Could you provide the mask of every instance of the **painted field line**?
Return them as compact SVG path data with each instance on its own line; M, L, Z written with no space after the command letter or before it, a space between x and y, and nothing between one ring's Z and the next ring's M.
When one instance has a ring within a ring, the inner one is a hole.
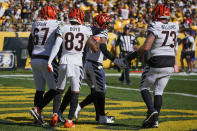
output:
M197 73L188 73L182 72L180 73L173 73L172 77L173 76L197 76ZM28 77L33 77L33 74L16 74L12 75L10 74L8 75L0 75L1 76L13 76ZM122 74L120 73L107 73L104 75L109 76L119 76ZM141 76L142 73L130 73L130 76Z
M194 74L190 73L192 74L180 73L176 74L178 73L171 75L173 76L197 76L197 73L192 73ZM197 79L193 79L179 78L172 78L172 77L169 79L174 80L178 80L191 81L197 81ZM137 77L137 78L141 77L141 73L137 73L133 74L135 73L130 73L130 77ZM108 76L121 76L121 74L119 73L108 73L104 75Z
M170 94L174 95L187 96L193 97L197 98L197 95L188 94L184 93L172 92L164 92L164 94ZM141 92L140 91L139 89L128 88L116 87L111 86L107 86L107 88L119 89L124 90L128 90ZM152 92L151 90L150 92Z
M33 78L25 78L26 77L33 77L33 75L0 75L0 77L5 78L20 79L33 80ZM193 97L197 98L197 95L188 94L184 93L172 92L164 92L164 94L170 94L175 95L186 96ZM140 92L140 90L139 89L127 88L119 87L115 86L117 87L107 85L107 88L111 88L115 89L124 90L136 91ZM86 83L82 83L82 85L86 85L87 87L87 84ZM109 74L108 76L114 76L113 74ZM115 75L116 77L117 75L118 74ZM20 78L23 77L24 77L24 78ZM178 80L180 80L179 78Z
M172 95L170 94L175 95L186 96L193 97L197 98L197 95L188 94L184 93L172 92L164 92L164 94L168 94ZM119 87L115 86L117 87L106 85L108 89L109 88L115 89L124 90L135 91L140 92L140 90L139 89L127 88ZM84 85L89 86L85 83L82 83L82 85ZM149 91L152 92L154 91Z

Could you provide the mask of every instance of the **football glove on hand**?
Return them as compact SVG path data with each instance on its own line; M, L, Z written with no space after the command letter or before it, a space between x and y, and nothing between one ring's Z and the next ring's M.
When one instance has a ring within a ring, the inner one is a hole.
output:
M53 68L51 64L52 63L48 63L47 68L49 72L53 72Z
M118 67L122 68L126 68L127 67L124 59L115 59L114 61L114 65L115 63Z

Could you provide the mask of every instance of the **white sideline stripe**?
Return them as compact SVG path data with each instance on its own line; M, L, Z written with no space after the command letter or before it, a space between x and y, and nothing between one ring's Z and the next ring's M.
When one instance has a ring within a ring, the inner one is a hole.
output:
M0 77L8 78L19 77L33 77L33 74L25 75L19 74L15 74L17 75L0 75ZM196 75L197 77L197 73L192 73L188 74L184 73L180 73L176 74L173 74L173 76L191 76L192 74L192 76ZM197 81L197 79L192 79L178 78L169 78L172 80L177 80L192 81ZM107 73L104 75L109 76L119 76L122 74L118 73ZM141 73L131 73L130 76L139 77L141 77Z
M197 98L197 95L193 95L184 93L172 92L164 92L164 94L170 94L175 95L188 96ZM107 86L107 88L111 88L125 90L129 90L141 92L140 91L139 89L128 88L116 87L111 86ZM150 92L152 92L151 90Z
M183 72L179 73L173 73L173 76L197 76L197 73L188 73ZM17 74L13 75L0 75L1 76L13 76L28 77L33 77L33 74L26 74L28 75L20 74ZM107 73L104 75L109 76L119 76L122 74L120 73ZM130 73L130 76L141 76L142 73Z
M187 73L179 73L177 74L173 74L173 76L197 76L197 73L185 74ZM192 81L197 81L197 79L192 79L178 78L169 78L172 80L179 80ZM109 76L121 76L121 74L119 73L114 73L108 74L108 73L104 75ZM135 73L130 73L130 76L139 77L137 78L141 77L141 74L143 73L137 73L133 74Z
M18 74L14 75L0 75L0 77L3 76L1 77L5 77L9 76L7 77L11 76L11 77L15 76L18 77L16 76L21 77L33 77L33 74L25 75L21 74Z
M107 88L117 89L124 90L136 91L140 92L140 90L139 89L127 88L118 87L110 86L107 85ZM194 95L182 93L170 92L164 92L164 94L168 94L177 95L185 96L196 97L197 99L197 95ZM82 85L88 85L86 83L82 83ZM152 92L154 91L149 91Z
M33 80L33 78L17 78L20 77L33 77L33 75L0 75L0 77L5 78L20 79ZM172 92L164 92L164 94L170 94L175 95L186 96L193 97L197 98L197 95L188 94L184 93ZM127 88L118 87L110 86L107 85L107 88L117 89L124 90L136 91L140 92L140 90L139 89ZM105 76L114 76L113 74L108 74ZM82 85L88 85L86 83L82 83ZM119 76L116 74L115 76ZM179 80L181 79L176 79ZM186 78L185 80L187 80ZM188 80L190 80L189 78Z

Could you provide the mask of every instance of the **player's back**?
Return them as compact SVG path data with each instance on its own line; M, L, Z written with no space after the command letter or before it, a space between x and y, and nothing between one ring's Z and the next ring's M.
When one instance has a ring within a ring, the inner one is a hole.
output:
M32 54L33 55L40 55L49 56L51 52L53 46L55 42L56 37L55 34L55 30L57 29L58 25L60 22L56 20L41 20L34 22L32 26L32 31L31 31L33 38L34 44L34 48Z
M177 23L170 22L166 23L162 23L162 22L157 21L152 23L148 26L148 31L151 31L155 36L156 37L154 42L152 46L150 52L149 50L150 56L150 57L155 56L165 55L170 56L174 56L175 54L174 50L176 42L178 35L178 33L179 27Z
M148 31L153 33L155 37L155 39L150 50L148 52L148 62L151 67L158 68L170 67L174 67L175 61L175 46L178 35L178 33L179 27L177 23L170 22L166 23L162 23L162 22L157 21L152 23L148 26Z
M91 28L88 27L83 25L77 25L63 24L58 27L57 33L62 36L63 39L61 60L60 63L69 64L67 63L71 64L82 65L82 54L84 50L85 45L88 39L92 33Z

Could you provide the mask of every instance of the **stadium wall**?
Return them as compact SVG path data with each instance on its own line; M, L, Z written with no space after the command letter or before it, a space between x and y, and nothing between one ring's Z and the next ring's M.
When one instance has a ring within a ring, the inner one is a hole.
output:
M15 51L17 60L17 67L22 68L30 68L30 59L27 53L27 50L26 50L28 42L28 38L30 34L30 32L0 32L0 51L11 50L11 51ZM113 52L111 44L110 44L116 37L117 36L112 33L109 33L109 38L107 46L108 50L113 54L115 52ZM179 47L178 45L178 51L176 56L176 60L178 64L179 67L180 65L180 57L182 48L181 44ZM110 60L109 61L108 59L103 62L103 66L104 68L108 68L112 66L113 65ZM181 33L179 34L179 38L183 39L185 34ZM196 44L197 42L197 38L196 38L195 42L196 40ZM197 51L197 45L196 47L196 53ZM197 52L196 54L196 59L197 57ZM186 65L186 60L185 62L185 67Z

